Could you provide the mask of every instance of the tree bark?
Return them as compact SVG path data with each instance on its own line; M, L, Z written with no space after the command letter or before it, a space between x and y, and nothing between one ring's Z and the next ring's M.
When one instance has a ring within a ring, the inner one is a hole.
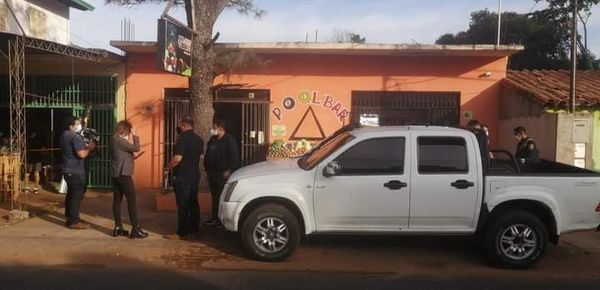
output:
M211 43L213 35L213 27L218 17L224 10L228 1L226 0L190 0L185 2L186 6L186 13L188 16L188 23L195 32L192 47L192 75L189 80L190 95L192 106L192 117L195 122L195 130L202 138L207 143L209 139L214 115L213 100L211 89L216 76L214 70L217 58L216 54Z

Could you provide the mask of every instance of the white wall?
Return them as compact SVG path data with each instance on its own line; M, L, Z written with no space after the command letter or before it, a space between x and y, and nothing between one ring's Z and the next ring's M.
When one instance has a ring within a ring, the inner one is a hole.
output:
M52 0L8 0L16 15L16 17L23 28L27 36L46 40L68 45L70 44L69 7L58 1ZM8 9L4 0L0 1L0 31L5 32L22 35L21 31L15 18Z
M593 161L594 147L594 118L593 114L587 113L578 113L574 115L563 113L558 113L557 134L557 161L566 164L574 165L575 144L573 142L573 120L578 119L588 120L589 124L588 132L589 142L585 143L586 150L585 163L585 167L589 169L597 168Z

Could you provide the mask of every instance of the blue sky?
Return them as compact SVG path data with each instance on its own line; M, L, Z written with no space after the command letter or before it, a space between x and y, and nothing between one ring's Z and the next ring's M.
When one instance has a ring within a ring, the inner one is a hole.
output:
M367 38L367 42L380 43L433 43L440 34L468 29L469 15L472 11L486 8L496 11L498 0L305 0L301 1L281 0L255 0L256 5L268 12L263 18L257 19L247 16L241 16L232 11L226 11L220 18L214 30L221 32L220 41L226 42L275 41L304 41L308 32L310 40L314 41L315 30L318 30L318 41L327 41L336 30L344 30L358 33ZM122 19L126 17L136 24L135 40L156 40L156 20L164 9L164 4L150 4L128 7L105 5L103 0L87 0L97 8L92 12L71 11L71 38L74 43L87 47L93 46L110 49L109 40L120 40L120 24ZM596 55L600 55L600 6L595 6L589 25L588 37L591 49ZM537 4L532 0L503 0L503 10L507 11L526 12L543 7L543 4ZM184 8L175 8L171 14L184 20Z

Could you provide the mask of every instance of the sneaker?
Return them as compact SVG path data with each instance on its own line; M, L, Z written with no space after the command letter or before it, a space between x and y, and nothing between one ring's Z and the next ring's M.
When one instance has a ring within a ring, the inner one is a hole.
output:
M74 224L70 224L68 227L71 229L81 230L85 229L89 229L90 227L90 225L82 222L78 222Z
M38 188L34 188L33 193L34 194L38 194L39 192Z

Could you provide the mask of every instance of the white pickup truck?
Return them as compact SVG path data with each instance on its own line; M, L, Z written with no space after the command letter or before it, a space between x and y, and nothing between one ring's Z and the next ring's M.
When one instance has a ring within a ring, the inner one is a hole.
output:
M476 136L467 130L439 127L411 126L407 127L349 128L338 131L300 158L265 162L242 168L233 173L223 191L220 202L219 217L227 230L241 233L242 247L251 258L266 261L284 260L292 254L304 236L323 233L413 235L477 235L482 238L487 256L497 265L510 268L524 268L539 260L545 252L549 242L556 244L560 234L573 231L593 229L600 224L600 173L545 160L515 161L509 153L495 152L489 167L484 170Z

